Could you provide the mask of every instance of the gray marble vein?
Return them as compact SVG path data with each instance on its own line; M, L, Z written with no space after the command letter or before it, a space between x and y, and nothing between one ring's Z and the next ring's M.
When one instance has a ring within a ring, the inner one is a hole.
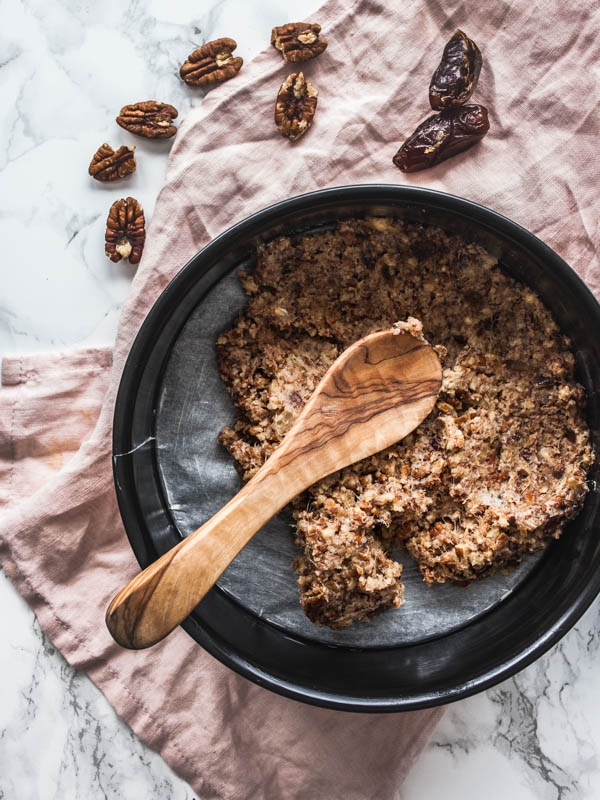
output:
M4 575L0 573L0 601L3 609L0 621L0 796L3 800L73 800L99 798L109 799L142 797L190 800L196 796L190 787L173 774L162 758L144 745L120 719L101 693L83 673L74 671L44 635L31 611L13 589Z

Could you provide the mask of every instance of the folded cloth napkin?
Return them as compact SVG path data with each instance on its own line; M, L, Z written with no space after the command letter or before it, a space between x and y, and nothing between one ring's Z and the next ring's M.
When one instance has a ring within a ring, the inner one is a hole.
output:
M515 218L558 250L596 291L600 288L600 270L597 258L599 203L597 188L598 96L587 84L600 57L600 7L587 1L484 4L445 11L436 0L414 0L390 5L369 0L331 0L314 16L331 44L323 55L301 67L321 92L313 129L292 146L273 127L274 98L282 80L293 70L269 47L232 80L213 90L182 124L172 149L165 185L159 196L143 257L124 308L114 351L92 350L69 354L6 359L0 396L0 560L10 578L35 611L44 630L73 666L86 671L129 725L205 798L357 798L399 798L403 778L442 710L390 715L347 714L311 707L271 694L230 672L198 647L181 629L149 651L127 652L112 642L102 619L112 594L138 571L116 508L111 471L111 425L115 395L123 365L135 333L159 292L189 257L229 225L272 202L315 188L361 182L415 183L469 197ZM443 46L458 25L476 40L484 53L484 68L474 100L490 108L491 131L481 145L427 172L404 176L390 164L397 146L429 112L426 88Z

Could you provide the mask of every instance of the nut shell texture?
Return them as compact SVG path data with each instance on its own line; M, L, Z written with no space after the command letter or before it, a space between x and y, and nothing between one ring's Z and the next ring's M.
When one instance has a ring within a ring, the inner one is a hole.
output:
M116 120L119 125L131 133L147 138L169 138L175 135L177 129L172 122L178 115L178 111L171 105L151 100L124 106Z
M108 258L115 263L124 258L129 258L130 263L135 264L140 261L145 241L145 220L143 211L138 201L133 198L129 197L115 201L111 207L108 217L105 238L105 251Z
M135 147L121 146L116 152L108 143L102 144L93 157L88 170L89 174L95 179L102 182L108 182L126 177L134 172L136 168L136 164L134 154Z
M296 22L273 28L271 36L271 45L280 51L285 61L290 62L303 62L319 56L327 47L328 41L320 38L321 26L315 23Z
M222 38L207 43L191 53L180 69L180 76L188 85L196 87L204 87L233 78L239 71L243 63L243 58L232 56L232 51L238 47L234 39Z
M275 112L275 123L281 134L291 141L295 141L303 135L311 125L316 111L318 90L305 80L304 73L291 73L281 86L277 98Z

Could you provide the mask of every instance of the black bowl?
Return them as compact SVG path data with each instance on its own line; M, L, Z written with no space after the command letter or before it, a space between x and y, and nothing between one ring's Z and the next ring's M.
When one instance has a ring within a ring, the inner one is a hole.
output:
M557 254L528 231L499 214L467 200L430 190L393 185L363 185L330 189L299 196L267 208L234 225L191 259L168 285L148 315L134 343L122 376L115 410L113 448L113 461L117 496L128 538L142 568L146 566L182 539L169 512L158 473L154 436L158 389L172 347L189 314L218 280L250 257L256 244L285 233L318 229L344 217L385 214L444 228L485 246L512 276L530 286L544 301L565 333L571 337L576 355L578 378L588 392L588 418L595 444L599 433L600 351L600 306L579 277ZM386 649L329 646L290 635L248 611L216 586L182 625L187 632L217 659L258 684L295 699L336 709L367 712L411 710L446 703L488 688L525 667L558 641L585 611L600 590L599 494L596 462L590 475L590 490L583 509L558 541L550 543L538 565L516 589L492 610L461 629L415 644Z

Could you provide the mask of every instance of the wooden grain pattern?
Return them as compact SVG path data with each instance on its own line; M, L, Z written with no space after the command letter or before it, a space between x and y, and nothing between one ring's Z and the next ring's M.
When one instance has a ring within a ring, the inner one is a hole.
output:
M432 410L441 385L441 365L431 346L409 335L383 331L366 337L345 350L327 372L279 447L240 492L205 524L134 578L113 600L107 611L106 623L115 640L124 647L141 648L155 644L177 626L194 608L253 535L295 496L325 476L390 446L411 432Z

